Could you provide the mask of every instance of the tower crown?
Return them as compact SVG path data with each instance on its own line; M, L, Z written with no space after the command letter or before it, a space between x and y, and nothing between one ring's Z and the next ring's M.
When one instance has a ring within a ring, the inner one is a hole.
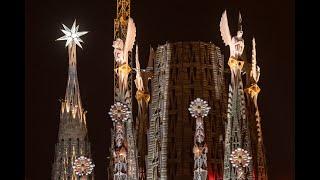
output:
M65 35L57 39L58 41L61 40L66 40L66 46L68 46L69 63L68 78L68 79L66 91L64 102L63 100L61 104L61 120L63 116L67 116L64 119L76 119L82 124L84 123L85 125L85 112L82 107L80 95L79 82L78 84L77 70L76 47L77 46L82 47L80 43L84 41L79 37L87 33L87 31L78 32L79 26L80 25L76 25L76 19L70 29L66 26L63 23L64 31L62 28L61 30Z

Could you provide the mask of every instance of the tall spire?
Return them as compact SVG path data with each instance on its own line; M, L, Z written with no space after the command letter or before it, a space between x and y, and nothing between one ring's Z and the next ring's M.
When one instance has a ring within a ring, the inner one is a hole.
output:
M65 97L61 104L60 123L59 127L58 142L56 145L56 153L52 171L52 180L75 180L80 177L87 180L93 180L93 166L91 159L90 144L88 139L85 114L87 113L82 108L77 72L76 46L82 47L81 46L80 42L84 42L79 38L88 32L78 32L79 26L76 26L76 21L74 21L71 30L63 24L64 29L60 30L66 35L56 40L66 40L66 45L68 49L69 60L68 79ZM86 173L79 173L76 168L79 167L85 168Z
M64 107L67 112L72 111L73 115L74 116L78 115L81 122L83 122L83 118L82 114L83 110L80 96L80 92L77 74L77 71L76 48L71 46L75 46L74 42L68 46L69 60L68 80L67 85L65 96L65 100L62 104L62 110Z
M137 142L138 153L139 157L138 161L139 169L139 177L138 175L139 180L145 180L146 178L146 164L145 160L147 155L147 131L148 115L149 109L148 111L150 97L150 93L148 90L148 81L150 77L151 79L151 72L147 70L140 67L138 45L136 45L136 66L135 70L136 72L136 76L134 81L137 89L135 96L136 99L138 103L138 114L136 118L136 122Z
M258 85L259 78L260 74L260 69L258 65L257 67L256 54L256 45L255 38L253 38L252 41L252 61L250 74L249 81L249 86L245 91L249 100L250 103L248 107L249 107L252 112L253 116L253 122L254 120L253 126L257 128L253 128L253 134L255 134L257 138L255 143L256 147L256 159L255 157L256 165L256 171L257 171L256 175L258 180L268 180L267 171L266 158L263 140L261 125L261 119L258 104L258 96L261 89Z
M114 102L117 103L119 102L126 105L128 107L129 115L128 119L125 123L125 136L126 140L127 158L126 165L128 168L126 177L129 179L137 179L138 175L138 168L137 156L136 139L134 130L133 126L132 109L132 69L131 67L133 63L132 52L133 46L135 42L136 32L136 28L133 20L130 16L130 0L117 0L117 14L114 20L114 40L113 44L114 50ZM115 164L117 159L113 158L111 161L110 165L116 165ZM113 148L110 153L118 153L117 149ZM111 166L108 168L113 169L114 166ZM115 137L113 133L110 137ZM113 172L113 170L109 170L109 172Z
M76 50L76 46L82 47L80 43L84 41L79 37L87 33L87 31L79 32L78 31L79 26L80 25L76 26L76 19L73 24L71 29L70 29L66 26L63 23L64 31L62 28L61 30L65 35L57 39L57 41L64 40L66 40L66 45L68 49L69 60L68 79L67 87L66 89L65 100L62 104L62 112L66 111L66 113L71 112L73 118L77 118L80 122L85 123L84 111L82 107L80 96L80 92L77 74L77 67Z
M239 27L237 35L230 40L230 35L227 18L225 12L222 16L220 24L220 29L222 37L226 43L226 45L230 45L230 55L228 63L231 71L231 83L229 87L229 95L228 104L227 121L225 129L224 169L224 179L235 180L241 177L250 180L252 179L252 162L248 163L245 167L240 166L235 168L232 160L232 155L239 150L242 152L248 152L247 156L251 155L251 142L249 130L248 121L246 113L245 100L243 88L243 84L241 75L244 62L241 59L244 47L244 42L242 38L242 29L241 24L242 20L240 12L239 15L239 21L238 25Z
M153 49L150 45L149 51L149 55L148 64L146 69L148 70L146 71L152 71L153 70L154 62L155 54Z

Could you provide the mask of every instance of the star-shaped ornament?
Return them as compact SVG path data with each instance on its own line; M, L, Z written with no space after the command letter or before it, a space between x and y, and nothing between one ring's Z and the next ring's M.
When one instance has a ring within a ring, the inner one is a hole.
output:
M78 24L76 27L76 20L75 20L71 28L71 30L66 26L63 24L61 25L65 28L60 30L65 34L65 35L57 39L57 41L64 40L66 40L66 45L65 43L66 48L73 40L81 49L82 47L80 43L81 41L83 44L83 40L79 37L88 33L88 31L86 31L78 32L79 26Z

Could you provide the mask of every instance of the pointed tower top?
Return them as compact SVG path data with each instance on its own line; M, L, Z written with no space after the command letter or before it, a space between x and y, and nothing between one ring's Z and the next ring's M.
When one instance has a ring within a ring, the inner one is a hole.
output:
M150 44L149 57L147 68L147 69L151 69L149 68L153 69L154 57L154 51L152 47L151 46Z
M139 60L138 47L138 42L136 45L136 71L140 72L140 64Z
M79 86L77 74L77 65L76 50L76 46L78 46L82 48L80 42L83 42L80 37L81 36L87 33L87 31L79 32L78 33L79 25L76 25L76 20L75 20L71 28L69 28L63 24L64 31L62 28L61 31L65 34L64 36L57 39L58 40L66 40L66 46L68 46L69 64L68 76L68 80L66 90L65 99L62 104L61 111L64 114L68 114L74 119L78 119L80 123L84 123L85 115L81 102Z
M240 11L239 12L238 26L238 31L242 31L242 19Z

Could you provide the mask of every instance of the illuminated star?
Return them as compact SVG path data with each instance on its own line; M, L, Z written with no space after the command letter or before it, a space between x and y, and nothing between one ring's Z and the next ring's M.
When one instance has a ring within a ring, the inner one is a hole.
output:
M65 43L66 48L73 40L81 49L82 47L80 43L84 41L79 37L83 35L84 35L89 32L87 31L78 32L79 25L76 26L76 20L75 20L72 26L71 30L66 26L63 24L61 25L65 28L60 30L65 34L65 35L57 39L57 41L62 40L66 40L66 45Z

